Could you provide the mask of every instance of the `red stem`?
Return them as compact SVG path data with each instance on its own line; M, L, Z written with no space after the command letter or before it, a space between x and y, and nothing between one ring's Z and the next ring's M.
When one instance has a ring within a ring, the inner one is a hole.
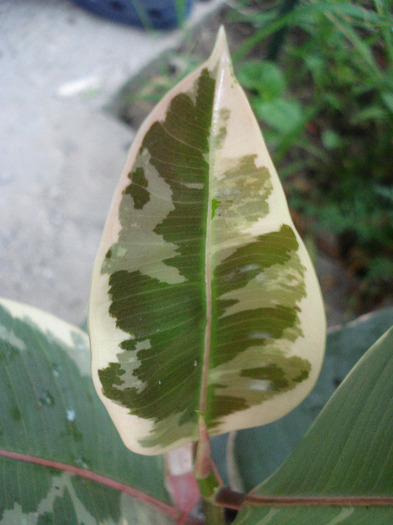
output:
M308 496L268 496L246 495L224 487L218 491L215 500L216 504L225 507L239 510L243 504L248 504L256 506L350 506L393 506L393 497L377 496Z
M383 506L393 506L393 497L383 496L325 496L311 496L307 497L295 496L266 496L246 495L222 486L215 497L215 503L220 506L239 510L243 504L248 504L260 506ZM27 462L58 470L67 472L103 485L127 494L157 509L174 520L189 525L200 525L204 522L196 518L189 518L184 522L185 515L180 513L178 509L159 500L139 490L117 481L94 472L71 465L38 457L0 449L0 456L10 459Z
M174 520L184 519L178 509L159 500L139 490L117 481L91 471L87 470L71 465L34 456L8 451L0 449L0 456L15 460L27 462L62 471L68 472L75 475L109 487L113 489L127 494L157 509ZM186 523L189 525L201 525L201 521L194 518L189 518Z

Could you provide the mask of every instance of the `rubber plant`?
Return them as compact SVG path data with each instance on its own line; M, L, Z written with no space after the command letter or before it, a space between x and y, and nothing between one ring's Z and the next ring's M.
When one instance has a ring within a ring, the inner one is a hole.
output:
M13 525L17 523L171 525L224 525L224 508L240 510L234 524L384 524L393 522L393 350L393 310L375 314L327 337L327 357L314 391L301 403L314 386L321 368L325 342L325 317L320 291L310 259L291 221L284 195L255 119L232 70L223 29L210 59L171 91L146 120L132 146L114 198L93 273L89 319L92 365L90 374L90 347L87 333L39 310L7 300L0 300L0 523ZM229 431L228 470L221 456ZM353 370L329 400L333 390L354 364ZM290 445L283 460L282 445Z
M115 194L95 265L91 289L89 323L92 353L92 371L95 387L127 447L134 452L148 455L165 453L193 443L194 473L204 500L213 501L221 483L211 460L209 440L211 436L271 422L283 416L299 404L312 389L321 367L325 342L325 315L319 285L309 257L291 219L283 191L248 101L233 72L224 32L221 28L211 57L167 94L145 121L132 146Z

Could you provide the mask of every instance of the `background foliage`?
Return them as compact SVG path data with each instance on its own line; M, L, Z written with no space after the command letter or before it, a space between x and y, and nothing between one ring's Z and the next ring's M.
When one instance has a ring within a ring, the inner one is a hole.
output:
M326 231L336 234L334 246L327 247L344 261L349 272L362 280L354 299L360 310L376 304L386 290L393 289L393 174L390 163L393 140L393 73L392 4L387 0L349 2L341 0L327 1L273 2L268 9L262 9L258 3L242 3L231 19L238 17L252 26L252 35L243 43L237 54L238 60L256 52L259 58L247 59L239 68L239 78L249 90L252 105L262 124L280 174L288 177L285 184L291 207L300 212L317 239L321 239Z
M391 0L283 0L277 1L244 0L230 3L195 33L186 34L185 42L178 51L162 59L123 93L125 102L118 111L125 120L137 125L165 92L207 55L219 24L224 23L229 37L237 76L247 90L285 189L298 229L326 253L342 262L352 282L352 297L350 308L353 314L363 313L386 301L393 289L393 174L390 163L393 140L393 13Z

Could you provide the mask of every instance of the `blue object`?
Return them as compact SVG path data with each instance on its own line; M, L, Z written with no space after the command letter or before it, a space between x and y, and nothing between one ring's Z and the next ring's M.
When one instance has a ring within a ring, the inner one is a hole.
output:
M96 14L115 21L127 24L135 25L147 29L151 28L158 29L171 29L179 26L189 14L192 8L193 0L73 0L74 3Z

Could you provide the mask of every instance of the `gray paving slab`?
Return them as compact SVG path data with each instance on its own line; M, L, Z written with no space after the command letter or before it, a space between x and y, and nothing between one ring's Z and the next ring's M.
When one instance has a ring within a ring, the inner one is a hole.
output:
M81 323L86 314L91 269L110 202L127 150L133 138L133 131L123 125L103 109L122 85L148 63L166 49L178 45L183 32L150 33L128 26L123 26L91 15L67 0L3 0L0 4L0 47L2 116L0 120L0 296L24 302L48 311L74 323ZM190 21L195 23L217 6L220 0L214 0L208 3L197 3Z

